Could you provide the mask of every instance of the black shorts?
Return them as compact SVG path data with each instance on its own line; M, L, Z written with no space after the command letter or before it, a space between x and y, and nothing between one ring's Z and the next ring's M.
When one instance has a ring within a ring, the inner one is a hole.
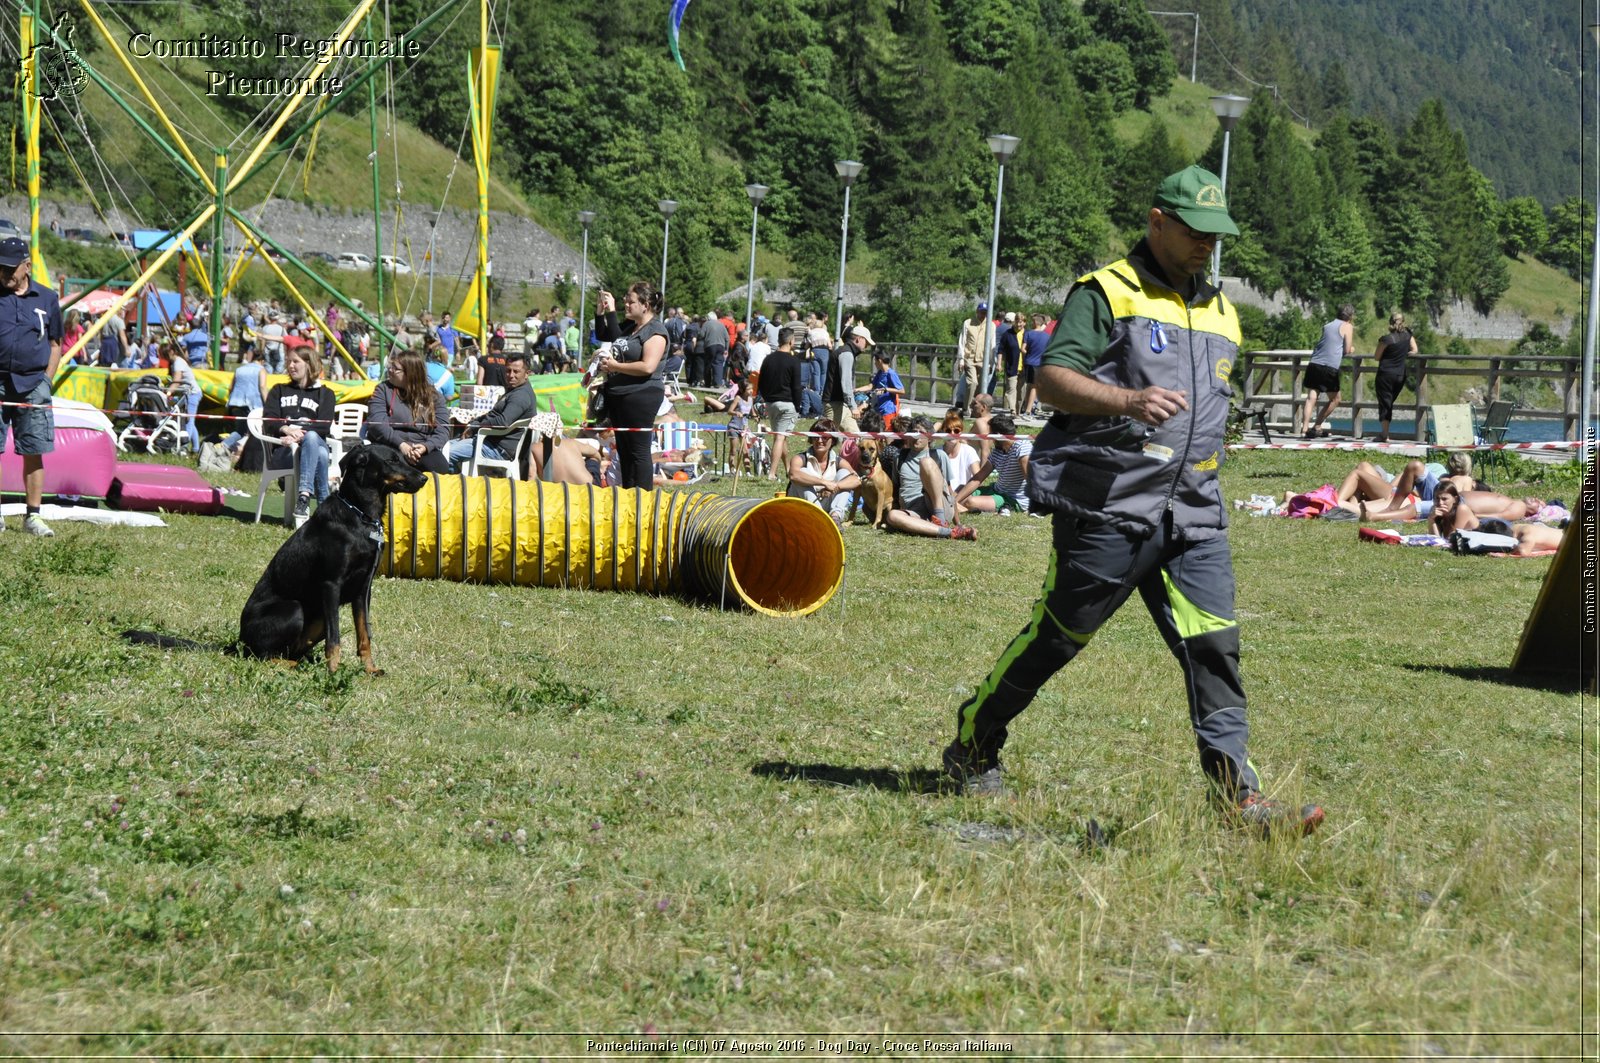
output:
M1341 391L1339 370L1332 367L1315 364L1307 365L1303 380L1305 390L1328 394Z

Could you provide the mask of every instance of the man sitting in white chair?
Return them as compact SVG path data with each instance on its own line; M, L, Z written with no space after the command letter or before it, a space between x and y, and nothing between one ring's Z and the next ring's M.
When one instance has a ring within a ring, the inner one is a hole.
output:
M462 438L452 441L445 452L452 472L458 472L462 464L472 459L476 445L472 435L484 429L504 428L516 422L531 418L536 413L536 398L528 379L530 370L528 355L524 352L509 352L506 357L505 374L507 391L487 413L469 423ZM483 445L483 455L496 460L508 460L516 453L520 440L507 437L492 444L486 441Z

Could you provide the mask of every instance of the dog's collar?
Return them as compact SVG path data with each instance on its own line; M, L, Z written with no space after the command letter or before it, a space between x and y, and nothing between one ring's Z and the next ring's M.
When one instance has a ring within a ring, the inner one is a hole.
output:
M362 522L374 528L381 528L381 520L377 518L371 518L366 515L363 510L359 507L351 503L343 497L342 492L338 492L335 496L338 500L356 513Z

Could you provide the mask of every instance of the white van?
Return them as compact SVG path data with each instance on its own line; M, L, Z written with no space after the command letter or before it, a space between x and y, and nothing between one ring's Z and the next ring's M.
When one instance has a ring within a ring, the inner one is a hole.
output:
M373 264L372 259L364 254L355 252L343 252L338 254L335 260L335 264L338 268L353 270L371 270Z
M392 255L381 255L379 260L383 270L399 275L412 273L412 267L402 259Z

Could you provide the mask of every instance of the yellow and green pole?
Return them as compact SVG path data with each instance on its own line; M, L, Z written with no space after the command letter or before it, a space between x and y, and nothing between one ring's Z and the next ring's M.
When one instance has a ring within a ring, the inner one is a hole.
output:
M212 308L210 318L210 362L214 369L224 368L220 346L223 320L223 239L227 217L226 204L226 183L228 159L224 151L217 148L214 152L214 162L212 186L214 190L214 213L212 217L211 260L211 275L214 281L211 285Z
M51 286L40 243L39 211L40 201L40 118L39 75L36 48L38 41L38 11L36 3L29 12L22 15L20 25L21 49L25 57L24 91L22 95L25 144L25 164L30 216L30 249L34 280L47 287Z
M490 87L490 54L488 24L488 0L480 0L480 48L477 69L476 116L475 125L478 223L479 349L480 355L488 349L490 311L489 290L488 212L490 145L490 127L493 103Z

